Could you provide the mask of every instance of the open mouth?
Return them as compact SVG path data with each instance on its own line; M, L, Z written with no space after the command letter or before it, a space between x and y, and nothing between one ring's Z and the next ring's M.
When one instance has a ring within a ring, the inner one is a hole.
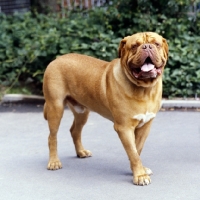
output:
M131 68L132 73L135 77L136 78L140 79L155 78L162 73L161 67L157 68L152 61L150 57L147 57L144 63L141 67L135 68Z

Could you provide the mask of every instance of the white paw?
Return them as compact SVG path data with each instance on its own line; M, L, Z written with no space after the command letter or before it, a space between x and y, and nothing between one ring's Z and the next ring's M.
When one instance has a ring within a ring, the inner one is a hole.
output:
M148 175L142 175L140 176L134 177L133 179L133 183L136 185L142 186L149 185L151 183L151 179L150 178Z

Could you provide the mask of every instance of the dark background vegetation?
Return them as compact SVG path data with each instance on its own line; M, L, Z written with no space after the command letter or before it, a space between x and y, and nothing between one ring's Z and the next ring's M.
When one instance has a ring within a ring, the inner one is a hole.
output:
M196 97L200 95L200 12L194 12L191 7L197 2L189 0L136 0L115 0L102 7L93 9L73 9L64 11L65 17L61 16L60 12L54 12L48 7L33 1L31 12L21 13L16 13L12 15L8 15L0 14L0 89L2 93L14 91L14 88L22 88L21 92L25 93L42 94L42 80L44 71L49 62L50 62L58 56L67 53L76 52L92 56L109 61L117 57L118 44L123 37L142 31L154 31L164 36L167 40L169 44L169 60L164 73L163 97Z

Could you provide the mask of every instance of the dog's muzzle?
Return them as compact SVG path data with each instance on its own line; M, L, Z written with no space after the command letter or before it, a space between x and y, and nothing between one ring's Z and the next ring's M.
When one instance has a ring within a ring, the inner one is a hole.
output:
M154 52L154 48L152 44L143 44L141 48L142 53L141 54L141 59L145 61L141 62L143 63L141 67L135 67L131 66L130 69L134 77L138 79L142 79L155 78L162 73L162 66L156 67L153 60L154 60L153 58Z

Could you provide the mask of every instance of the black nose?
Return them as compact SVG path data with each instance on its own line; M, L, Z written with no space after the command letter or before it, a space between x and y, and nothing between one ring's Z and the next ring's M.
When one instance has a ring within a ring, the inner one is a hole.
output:
M145 50L152 49L152 45L147 43L148 44L143 44L142 47L142 49L147 49Z

